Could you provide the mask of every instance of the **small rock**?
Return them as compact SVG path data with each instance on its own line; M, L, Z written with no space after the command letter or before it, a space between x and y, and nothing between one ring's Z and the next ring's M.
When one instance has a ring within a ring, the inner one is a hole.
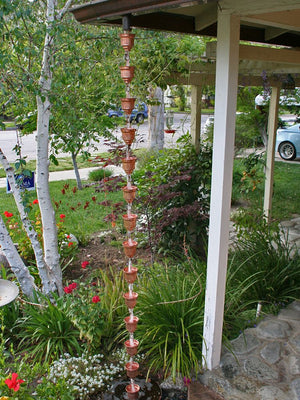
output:
M290 326L287 322L279 320L270 319L262 321L259 325L258 324L257 331L258 335L264 338L280 338L282 339L288 336L291 330Z
M280 389L273 386L263 386L265 387L259 389L260 400L291 400L290 396L286 394L281 390Z
M288 359L289 370L291 375L300 375L300 359L294 356L290 356Z
M255 382L247 377L241 376L236 376L233 381L233 385L235 388L243 393L248 393L252 394L257 392L257 386Z
M264 360L270 364L274 364L279 361L280 357L280 353L281 349L280 343L276 342L271 342L270 344L269 342L266 346L265 345L261 351L261 355L264 359Z
M231 343L232 349L235 354L243 354L248 353L254 350L260 343L260 342L255 335L250 334L245 331L243 335L242 333L238 338L233 340Z
M225 377L230 379L234 377L238 372L240 368L235 357L232 357L234 356L230 354L226 354L222 359L220 365L221 368Z
M291 343L292 345L300 355L300 334L298 334L298 335L291 339Z
M252 377L262 382L264 382L268 380L277 380L278 378L278 372L274 370L267 365L257 357L256 356L252 356L245 360L244 365L245 372Z
M300 378L293 380L292 383L292 388L294 393L296 397L295 399L298 400L300 400Z

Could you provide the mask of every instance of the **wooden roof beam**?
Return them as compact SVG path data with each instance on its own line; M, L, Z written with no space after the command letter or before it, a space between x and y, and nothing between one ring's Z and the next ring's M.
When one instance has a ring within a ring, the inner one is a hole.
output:
M300 50L295 50L283 48L278 49L276 48L258 46L244 45L239 45L239 58L246 60L252 60L268 62L272 62L288 64L295 64L300 66ZM216 58L216 46L217 42L208 42L206 48L206 54L207 58Z
M204 6L203 6L200 14L198 14L195 18L195 29L196 31L200 31L217 22L217 4L208 4Z

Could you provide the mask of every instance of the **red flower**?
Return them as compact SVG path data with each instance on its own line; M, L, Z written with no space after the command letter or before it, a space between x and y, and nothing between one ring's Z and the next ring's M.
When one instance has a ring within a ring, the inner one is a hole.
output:
M73 246L74 243L73 242L69 242L68 244L68 248L69 247Z
M64 196L65 194L65 189L62 189L61 191Z
M67 235L66 238L69 239L72 237L69 235Z
M69 287L70 288L73 290L77 288L77 284L78 283L74 282L70 284Z
M89 206L89 202L87 200L84 206L84 210L85 209Z
M81 266L84 270L89 264L89 262L88 261L83 261L81 264Z
M66 217L65 214L60 214L60 219L62 219L62 220Z
M34 204L38 204L39 203L37 198L36 200L35 198L35 201L34 199L32 203Z
M94 202L96 202L96 197L94 195L92 198L93 203Z
M74 186L72 190L74 194L75 194L77 190L76 186L75 188Z
M93 285L91 286L96 286L98 284L95 282L90 283Z
M63 289L65 293L70 294L68 293L72 293L73 289L69 286L65 286L67 287L63 287L65 288Z
M100 302L100 297L96 295L96 296L93 297L92 300L93 303L97 303Z
M7 385L9 389L13 389L14 391L18 391L20 388L20 384L24 382L25 381L21 379L17 379L18 375L17 373L12 373L12 377L11 379L7 379L5 380L5 384Z
M11 213L7 211L5 211L4 214L7 218L9 218L13 216L13 213Z

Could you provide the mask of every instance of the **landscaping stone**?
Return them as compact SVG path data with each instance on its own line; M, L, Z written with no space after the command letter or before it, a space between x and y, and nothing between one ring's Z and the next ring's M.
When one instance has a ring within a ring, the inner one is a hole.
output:
M295 398L296 400L300 400L300 378L293 380L292 383L292 388L295 396L296 396Z
M275 320L273 319L268 319L263 321L258 325L257 332L259 336L264 338L279 339L284 338L288 336L290 332L290 326L287 322Z
M259 381L264 382L267 380L274 380L278 379L278 372L277 372L271 368L266 364L259 358L255 356L252 356L247 359L246 359L244 364L244 368L248 376L250 375L250 376Z
M236 354L244 354L253 351L260 343L256 336L253 335L246 330L243 335L242 333L237 339L236 339L231 342L233 352Z
M276 342L271 342L273 343L268 343L267 345L263 347L260 353L262 357L266 362L270 364L274 364L279 361L280 357L281 347L280 343Z
M224 348L220 366L212 371L207 371L197 377L199 381L223 396L225 400L300 400L300 301L295 301L286 308L282 309L278 316L268 316L260 322L257 328L250 328L230 343L231 353ZM191 400L203 400L195 397Z
M273 386L266 386L262 388L259 391L260 400L291 400L283 391Z

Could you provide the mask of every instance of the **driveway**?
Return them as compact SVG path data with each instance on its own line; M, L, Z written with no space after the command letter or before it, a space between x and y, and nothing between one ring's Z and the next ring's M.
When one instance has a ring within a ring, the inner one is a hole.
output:
M16 159L16 155L13 149L19 139L19 141L22 147L22 156L27 158L27 160L36 159L36 133L22 136L18 139L16 130L11 130L1 131L0 129L0 147L10 163L13 163ZM174 128L177 130L173 138L172 135L165 135L165 143L166 147L170 147L174 145L178 137L190 130L190 114L176 113L174 116ZM134 125L137 129L137 143L135 144L135 148L144 148L148 147L149 129L148 121L145 121L141 126ZM96 153L108 151L108 147L102 139L101 142L97 145L98 149ZM209 115L202 115L201 124L201 129L202 129ZM119 127L114 133L120 139L122 138ZM60 153L58 157L66 157L70 156L70 153Z

